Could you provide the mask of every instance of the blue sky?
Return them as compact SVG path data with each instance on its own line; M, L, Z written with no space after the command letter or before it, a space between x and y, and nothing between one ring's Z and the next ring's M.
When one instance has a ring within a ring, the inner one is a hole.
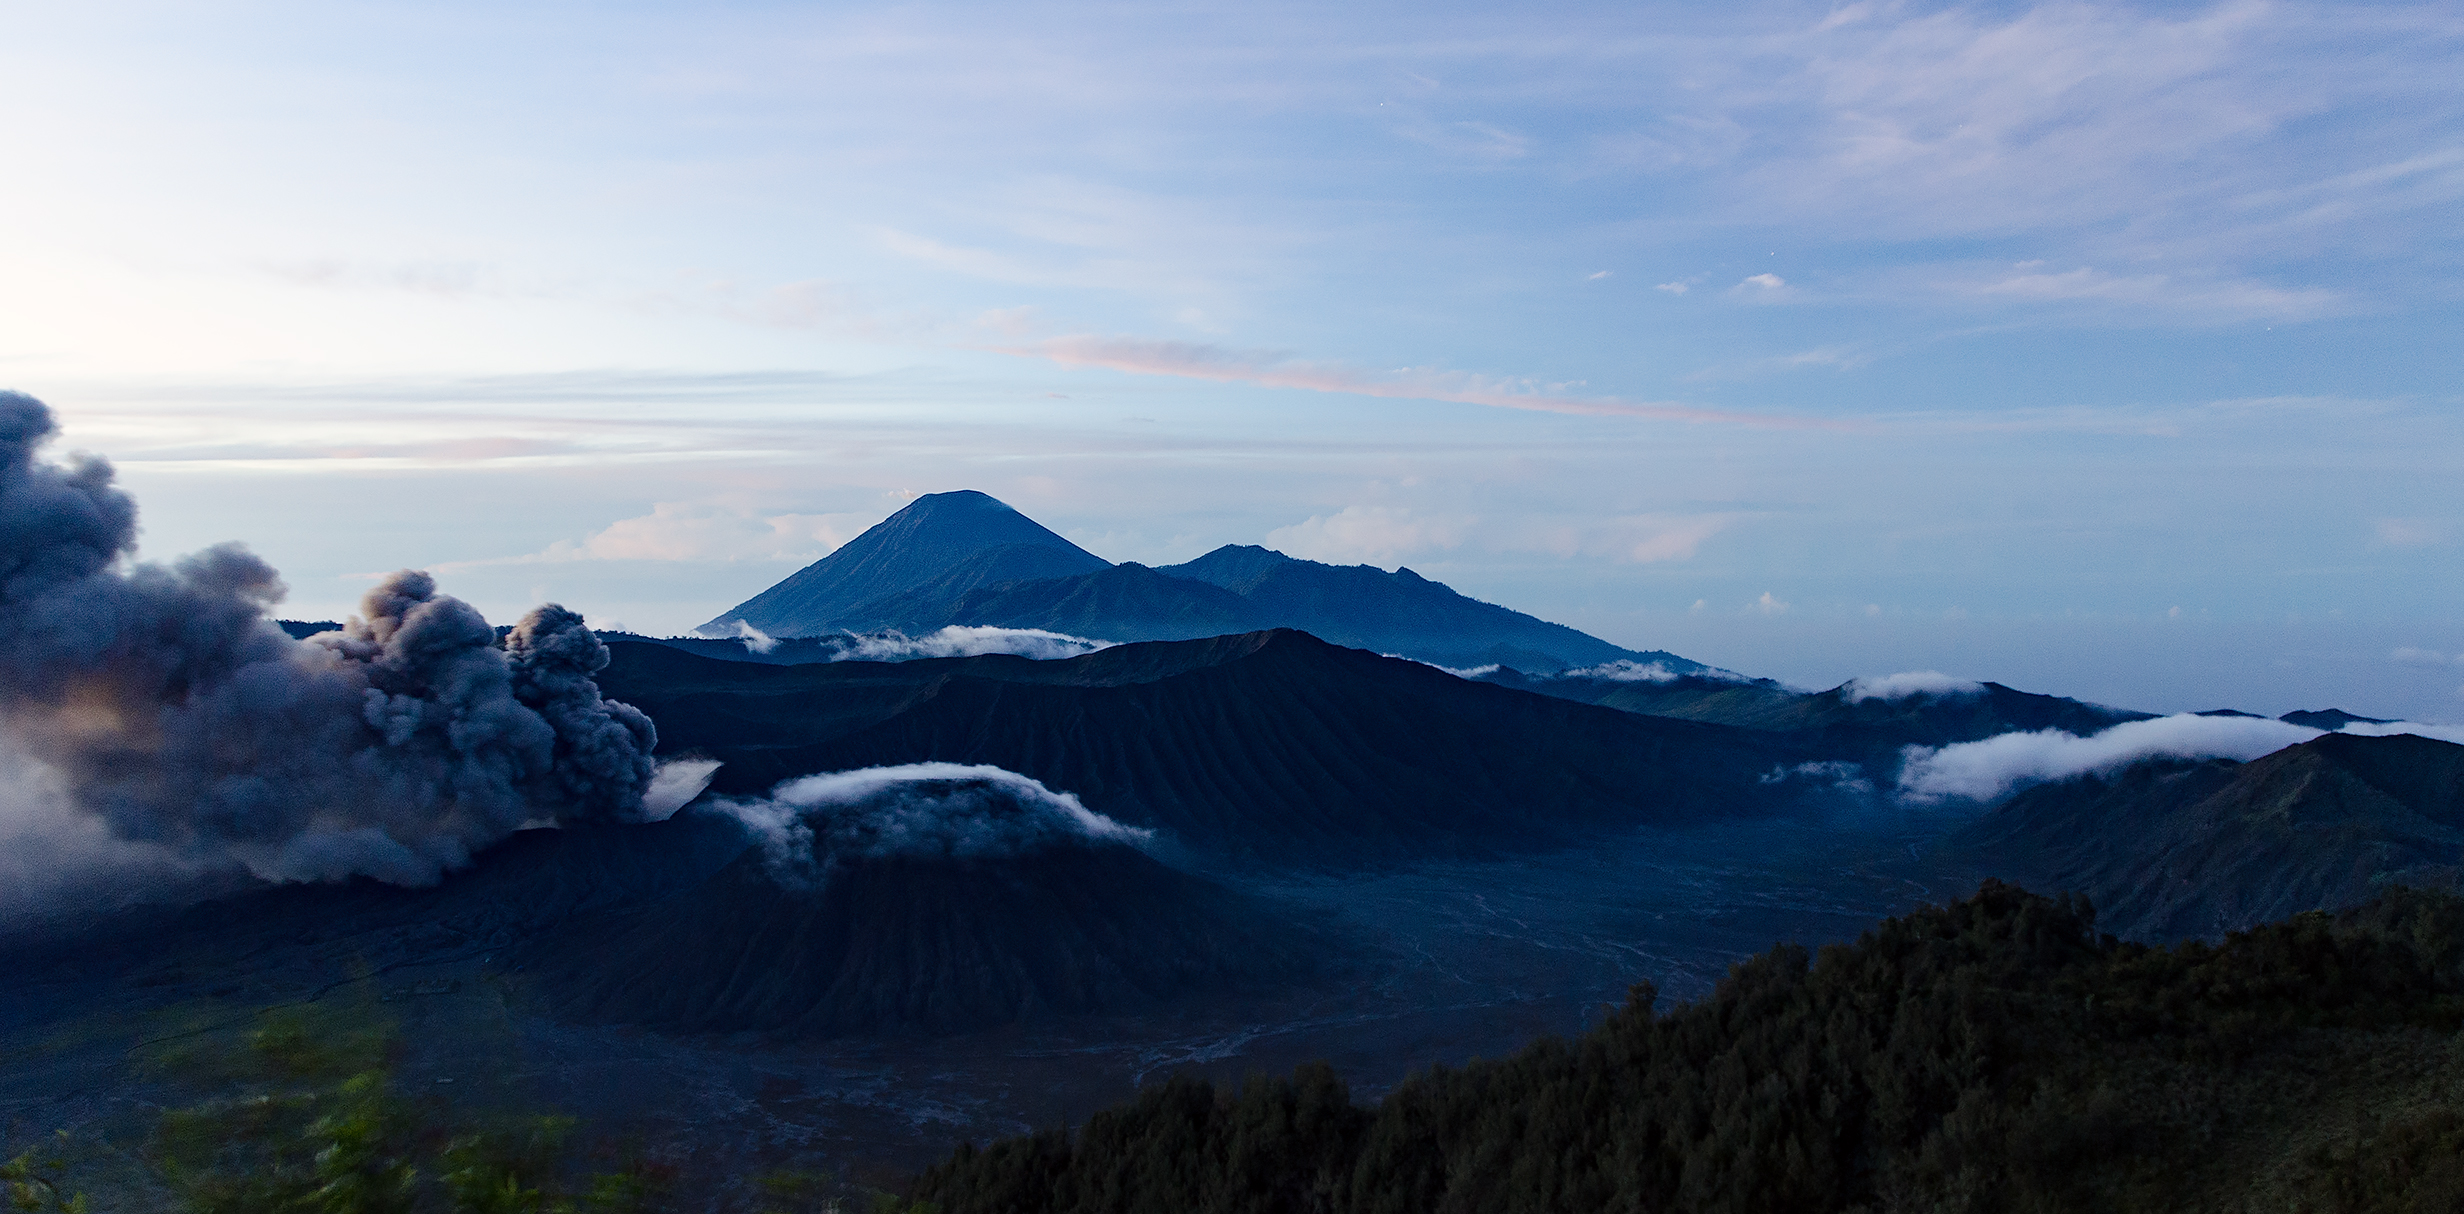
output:
M758 590L925 491L983 488L1107 557L1166 564L1232 541L1419 572L1606 637L1809 685L1916 667L2156 709L2325 707L2438 720L2464 719L2459 232L2464 182L2464 16L2451 5L1401 5L99 4L15 13L0 52L0 380L53 403L74 447L110 455L144 503L150 557L242 538L286 571L296 614L340 614L377 572L420 565L497 617L556 596L605 624L680 630Z

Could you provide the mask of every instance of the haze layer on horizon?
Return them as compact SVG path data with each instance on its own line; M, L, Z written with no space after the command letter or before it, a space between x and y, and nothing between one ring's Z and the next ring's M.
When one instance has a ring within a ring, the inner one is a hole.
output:
M112 457L143 503L149 557L240 538L285 571L297 616L339 616L382 571L421 566L499 619L552 596L609 625L679 631L748 596L926 491L982 488L1109 559L1161 564L1252 541L1312 559L1400 566L1607 638L1812 686L1916 667L2156 710L2323 708L2442 721L2464 717L2457 262L2464 179L2464 17L2441 4L1495 6L699 5L103 5L18 13L0 53L0 140L15 171L0 214L0 380L52 403L73 446Z

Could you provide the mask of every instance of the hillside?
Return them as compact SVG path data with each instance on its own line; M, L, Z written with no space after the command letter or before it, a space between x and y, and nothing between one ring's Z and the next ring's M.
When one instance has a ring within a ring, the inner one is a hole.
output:
M1085 1214L1121 1210L1373 1214L1442 1211L1842 1212L1862 1210L2402 1211L2455 1209L2464 1198L2464 1062L2448 1044L2464 1017L2464 902L2402 891L2337 917L2309 915L2226 940L2161 951L2100 937L2085 906L1989 883L1971 899L1897 918L1817 956L1787 944L1738 965L1707 1000L1662 1011L1648 985L1579 1039L1543 1039L1507 1059L1426 1071L1366 1108L1323 1066L1227 1088L1179 1077L1068 1129L968 1146L912 1182L913 1208L952 1214Z
M1038 662L1007 656L785 667L714 661L659 646L619 643L603 684L661 721L663 747L723 759L714 790L750 794L807 773L926 761L997 765L1081 796L1089 807L1221 862L1340 866L1562 845L1592 830L1639 823L1688 824L1766 815L1788 804L1793 790L1761 778L1802 755L1743 730L1620 712L1462 680L1424 665L1327 644L1303 633L1282 630L1194 641L1126 645L1073 659Z
M581 923L542 940L521 953L555 984L554 1005L567 1016L689 1032L761 1031L809 1038L889 1032L951 1033L1053 1014L1147 1011L1163 999L1204 991L1280 984L1309 973L1326 947L1275 910L1211 882L1171 870L1123 844L1062 847L1027 856L961 859L907 856L859 859L813 887L780 881L759 852L747 852L699 888L658 906Z
M2108 928L2147 941L2217 935L2302 911L2358 905L2391 884L2453 888L2464 853L2464 746L2408 735L2369 737L2332 733L2247 763L2159 761L2138 764L2108 777L2090 776L2024 790L1947 841L1946 847L2006 874L2084 893L2100 906Z

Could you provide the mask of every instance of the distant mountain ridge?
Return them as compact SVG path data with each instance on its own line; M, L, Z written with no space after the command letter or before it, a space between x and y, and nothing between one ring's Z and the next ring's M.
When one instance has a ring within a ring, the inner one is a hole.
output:
M1822 691L1799 691L1769 679L1745 679L1727 675L1671 674L1663 670L1573 671L1558 675L1528 675L1509 669L1474 676L1480 681L1642 714L1708 722L1783 735L1826 758L1858 760L1879 776L1896 771L1902 748L1979 741L1999 734L2056 729L2082 736L2154 715L2014 689L1991 681L1956 690L1924 691L1888 696L1861 694L1855 681Z
M833 553L700 627L705 635L733 635L741 624L773 637L812 637L844 632L928 633L951 625L1037 629L1117 642L1180 640L1281 628L1298 628L1331 642L1458 668L1503 665L1529 670L1554 670L1623 661L1658 662L1676 673L1708 669L1672 653L1630 651L1578 630L1465 596L1409 570L1323 564L1251 545L1227 545L1187 563L1159 568L1104 562L985 493L961 491L926 495Z

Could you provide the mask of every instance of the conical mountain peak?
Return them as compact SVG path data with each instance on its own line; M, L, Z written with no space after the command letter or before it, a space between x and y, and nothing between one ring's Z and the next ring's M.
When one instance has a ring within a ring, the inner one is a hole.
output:
M868 624L865 605L929 587L944 595L991 583L1075 575L1108 568L1109 564L993 497L977 490L925 494L834 552L702 626L705 631L730 632L739 621L774 635L817 635Z

